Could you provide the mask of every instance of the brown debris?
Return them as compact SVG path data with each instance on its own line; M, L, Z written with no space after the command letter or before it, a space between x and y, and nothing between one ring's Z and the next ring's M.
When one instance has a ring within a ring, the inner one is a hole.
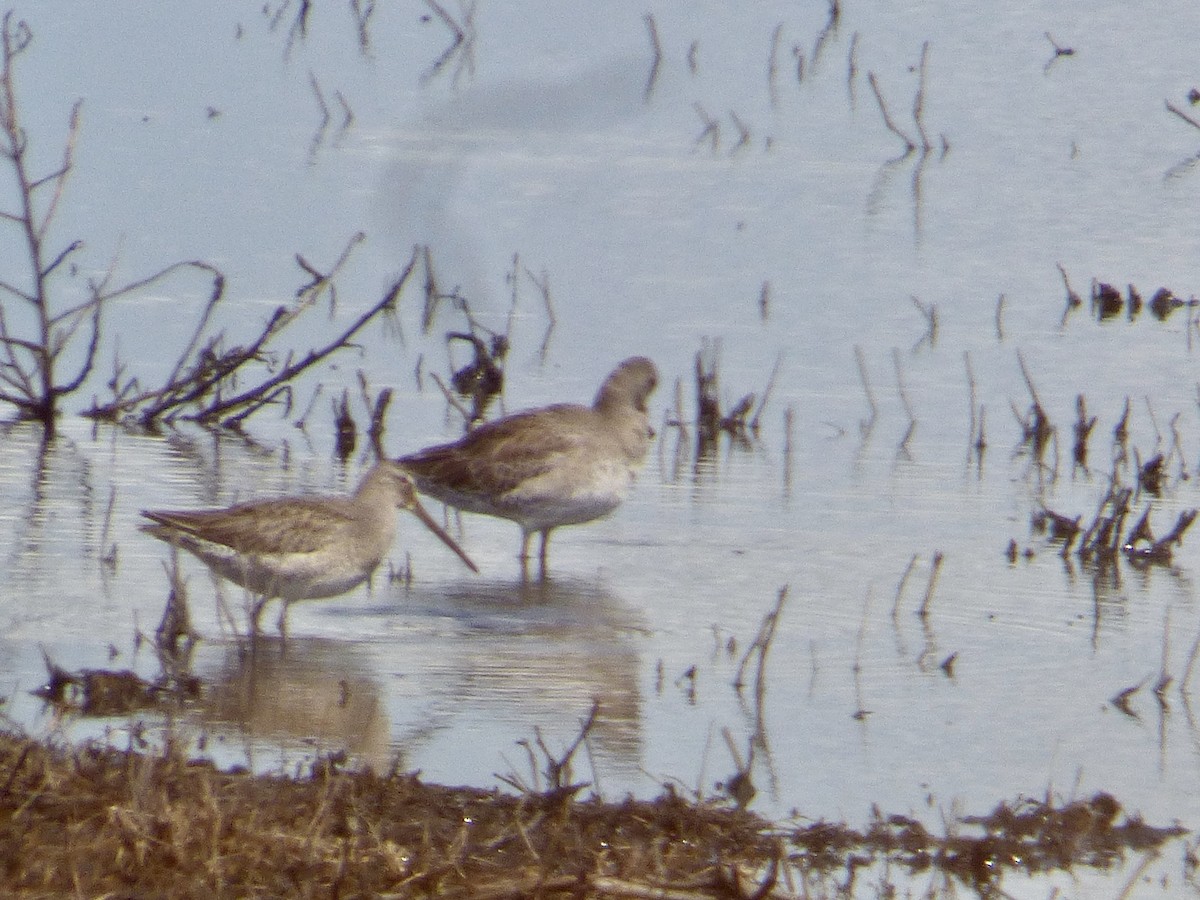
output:
M1030 395L1030 404L1028 416L1022 416L1014 404L1013 413L1022 429L1022 446L1028 447L1030 455L1039 472L1057 470L1057 461L1052 465L1047 462L1047 451L1055 441L1056 430L1039 398L1037 391L1022 355L1019 351L1017 355L1020 369Z
M162 673L151 682L129 670L99 669L85 668L75 672L61 668L42 650L47 672L47 682L32 693L60 711L92 717L111 717L152 709L167 710L177 708L180 702L198 696L201 682L187 669L194 638L190 631L169 635L165 630L168 619L178 607L170 601L156 637L155 649L162 664Z
M943 838L910 817L878 813L864 831L828 821L786 830L729 805L691 802L669 789L654 801L577 801L558 791L511 796L494 791L426 784L414 775L345 772L334 760L316 762L309 777L296 779L221 772L172 752L153 756L91 745L68 750L0 732L0 892L10 897L93 896L211 897L216 896L518 896L744 898L789 895L781 885L829 881L840 872L883 858L912 873L936 869L974 886L997 883L1006 870L1037 872L1081 866L1110 867L1127 852L1155 848L1185 833L1181 827L1155 828L1124 812L1107 793L1058 806L1051 800L1002 803L985 817L963 819Z
M1115 317L1122 312L1124 304L1120 291L1109 284L1100 282L1093 282L1092 305L1098 319L1102 321Z
M1081 393L1077 395L1076 403L1077 409L1077 419L1074 426L1075 440L1073 453L1075 465L1086 472L1088 468L1087 462L1088 456L1088 443L1091 433L1097 422L1097 416L1088 416L1085 396Z
M1165 458L1160 452L1139 467L1138 480L1139 488L1154 496L1161 496L1163 488L1164 468Z
M573 802L559 795L515 797L492 791L428 785L414 776L340 772L336 766L315 766L311 778L300 780L227 773L171 755L155 757L91 746L67 751L13 735L0 735L0 891L6 896L379 896L467 895L493 897L540 895L593 896L685 890L693 897L751 897L768 879L782 855L778 837L762 820L747 812L691 803L669 792L653 802Z
M1142 565L1156 564L1169 565L1172 560L1172 550L1175 545L1181 544L1183 535L1195 519L1198 513L1196 509L1182 511L1171 531L1161 538L1155 539L1148 525L1148 509L1136 531L1122 548L1131 563Z
M347 462L353 453L357 443L357 425L350 411L348 391L344 389L340 400L335 400L333 405L335 432L335 457L343 463Z
M1045 508L1035 512L1032 518L1031 527L1034 533L1047 534L1050 541L1055 543L1062 542L1062 555L1068 554L1074 541L1081 531L1081 516L1070 518ZM1012 541L1008 552L1011 562L1016 560L1016 543Z
M1164 286L1155 291L1148 302L1144 301L1142 295L1133 284L1127 284L1125 297L1113 284L1093 279L1091 287L1091 310L1097 321L1103 323L1112 321L1125 312L1127 320L1133 322L1145 306L1158 321L1164 321L1182 307L1194 308L1200 303L1194 295L1185 300ZM1067 274L1062 265L1057 264L1067 293L1067 304L1061 321L1065 324L1072 311L1082 306L1083 300L1071 287ZM1179 111L1168 104L1168 108L1180 115Z
M918 821L906 816L883 817L879 812L863 833L823 822L798 831L792 839L816 862L832 868L843 866L846 855L866 850L885 855L919 872L933 867L979 888L995 883L1009 868L1034 873L1086 865L1105 869L1120 860L1126 850L1146 850L1187 832L1181 827L1156 828L1148 825L1135 815L1122 816L1122 807L1113 796L1100 791L1091 798L1058 805L1050 798L1043 800L1022 799L1013 804L1001 803L985 817L964 817L959 824L978 830L978 834L955 833L942 838L932 834Z
M777 360L760 398L755 393L748 393L735 403L728 413L722 413L719 391L719 366L721 347L721 340L710 341L706 339L695 357L695 372L697 407L696 422L697 434L696 451L697 461L713 458L719 448L721 435L726 433L734 445L745 448L751 447L758 434L763 411L773 389L781 363Z
M1081 526L1082 516L1069 517L1046 508L1033 513L1031 527L1034 533L1046 534L1051 542L1062 543L1062 556L1067 557L1078 539L1076 553L1083 562L1104 569L1114 566L1121 554L1133 565L1171 565L1174 546L1182 544L1183 536L1200 511L1194 509L1181 511L1173 528L1161 538L1156 538L1149 523L1150 511L1148 506L1131 530L1125 532L1125 522L1131 513L1132 489L1125 487L1112 487L1106 494L1092 522L1085 527ZM1007 550L1011 562L1015 560L1015 542Z
M471 401L471 412L468 427L484 419L488 406L503 392L504 380L503 363L508 351L508 341L505 335L493 334L489 345L473 333L453 332L446 335L448 341L455 340L469 343L475 354L471 362L453 372L451 383L456 393L464 399Z
M1152 297L1149 303L1149 307L1154 316L1161 321L1166 319L1178 308L1185 305L1185 301L1178 298L1168 288L1160 288Z
M156 687L129 670L84 669L75 674L52 664L47 657L48 681L35 694L58 707L75 709L88 716L108 716L121 715L154 706L157 702Z

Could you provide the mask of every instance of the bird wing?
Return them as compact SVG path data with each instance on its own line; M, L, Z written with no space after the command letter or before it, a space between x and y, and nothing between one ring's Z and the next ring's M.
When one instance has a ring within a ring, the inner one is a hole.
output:
M443 500L453 495L486 497L496 501L555 468L563 456L577 452L585 442L581 434L570 426L580 414L590 414L590 410L570 405L562 405L512 415L479 427L457 442L431 447L400 459L398 463L412 475L419 489Z
M226 546L240 553L260 555L315 552L327 546L333 536L351 525L354 519L339 503L295 498L243 504L226 509L190 511L142 511L143 515L155 524L142 526L148 533L167 541L182 535Z

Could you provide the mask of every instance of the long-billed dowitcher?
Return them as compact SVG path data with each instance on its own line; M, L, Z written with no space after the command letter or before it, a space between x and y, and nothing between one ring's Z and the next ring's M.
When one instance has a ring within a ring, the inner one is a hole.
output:
M247 502L225 508L193 511L142 511L151 522L141 526L146 533L191 552L217 574L247 589L257 598L252 610L252 633L258 633L260 613L271 598L280 598L283 605L279 620L280 633L285 631L288 605L298 600L333 597L349 591L370 577L392 545L396 527L396 509L409 509L474 571L479 570L457 543L432 519L418 501L412 479L392 463L385 461L376 464L364 477L352 495L343 497L295 497Z
M522 576L527 577L528 543L533 533L540 532L539 575L545 577L549 534L554 527L587 522L612 513L624 499L634 474L646 455L651 435L646 404L657 383L657 371L651 360L638 356L621 362L604 382L591 406L561 404L514 414L478 427L457 442L431 447L395 460L413 478L418 490L462 510L506 518L522 527L520 559Z

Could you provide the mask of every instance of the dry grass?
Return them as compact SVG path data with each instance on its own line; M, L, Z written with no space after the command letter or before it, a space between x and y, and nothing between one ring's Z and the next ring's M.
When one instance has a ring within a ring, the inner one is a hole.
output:
M745 812L695 805L676 797L618 804L573 801L569 792L517 797L489 791L428 785L413 776L342 772L328 764L303 780L225 773L173 756L148 756L92 746L66 750L8 734L0 738L0 892L7 896L189 897L447 895L502 897L535 894L627 894L667 887L730 896L754 891L754 881L741 873L768 867L780 845L763 821Z
M730 804L692 802L669 792L653 801L575 800L576 785L518 795L426 784L412 775L347 772L325 759L303 780L220 771L173 753L147 755L94 746L66 749L14 734L0 734L0 894L7 897L353 897L464 896L494 898L537 896L622 897L694 900L705 897L856 896L855 872L874 859L895 865L898 880L934 869L952 896L954 882L987 895L1007 870L1031 872L1115 864L1125 852L1158 847L1182 834L1183 829L1157 829L1123 815L1118 801L1106 795L1062 805L1027 800L957 824L956 831L980 830L981 835L936 837L907 817L879 818L863 832L830 822L785 830Z

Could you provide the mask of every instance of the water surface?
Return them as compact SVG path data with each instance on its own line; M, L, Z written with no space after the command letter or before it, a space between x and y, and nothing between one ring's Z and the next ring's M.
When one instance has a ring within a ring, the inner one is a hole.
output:
M356 231L367 235L340 278L337 310L307 317L288 338L298 349L317 344L379 298L418 244L428 244L444 289L457 288L482 323L511 333L505 408L589 399L614 363L632 353L651 355L664 377L651 409L659 436L631 498L611 519L555 535L550 583L534 591L519 585L515 525L465 516L460 537L485 574L477 578L407 520L392 558L414 575L292 610L290 649L251 674L217 615L216 590L199 563L183 562L198 630L197 671L213 689L179 728L219 760L290 770L340 746L376 766L400 762L442 782L493 785L496 773L530 775L522 739L565 747L595 699L603 710L582 773L606 796L653 795L666 780L707 795L735 770L724 732L744 754L758 725L756 810L864 822L873 804L939 824L943 810L980 813L1019 795L1111 793L1152 822L1200 823L1200 739L1182 682L1198 632L1192 533L1168 566L1095 575L1030 531L1030 516L1043 507L1092 518L1114 468L1113 431L1129 398L1129 453L1171 453L1164 496L1137 499L1160 534L1198 501L1193 477L1200 445L1190 313L1096 322L1086 307L1067 317L1060 264L1085 298L1094 278L1190 296L1195 284L1198 133L1163 108L1187 105L1198 10L1181 2L1153 11L1100 3L1085 18L1013 3L967 14L940 2L889 10L848 6L828 31L825 8L607 5L586 11L525 2L477 6L472 66L431 71L449 34L424 6L379 9L365 55L344 9L315 10L307 38L288 43L289 12L272 28L274 10L48 5L27 12L36 37L19 69L26 127L53 166L71 102L85 98L78 156L57 228L88 241L75 284L110 265L129 277L177 259L209 259L230 278L219 321L236 343L303 282L294 254L327 267ZM334 462L329 397L357 393L357 372L395 391L385 442L395 454L456 436L461 426L427 376L466 359L442 334L464 325L448 308L432 333L421 333L419 284L402 295L398 332L378 329L302 386L299 408L325 383L304 431L268 411L251 420L251 442L187 428L167 437L123 433L66 417L61 438L44 449L32 428L9 428L1 455L0 679L7 715L32 730L130 739L129 721L57 722L28 692L45 678L41 650L68 667L156 667L134 633L153 631L166 599L165 548L136 531L140 508L223 504L250 497L350 488L370 459ZM110 348L149 381L167 372L208 290L185 279L121 302L109 321ZM667 422L694 415L693 355L717 337L725 407L780 372L755 441L697 461L693 439ZM762 714L731 685L741 656L785 585L789 594L769 656ZM1017 419L1032 403L1019 355L1057 432L1057 475L1030 460ZM922 122L933 149L909 154L883 123L867 74L874 73L898 127L917 137L912 111L923 43L928 42ZM1077 394L1097 418L1087 472L1070 465ZM989 449L973 460L968 360ZM937 552L944 558L925 619L917 616ZM1163 859L1153 872L1181 891L1178 859ZM655 74L646 14L652 14L664 56ZM1150 691L1163 670L1173 678L1161 706ZM311 79L332 109L324 130ZM1055 60L1046 32L1076 53ZM75 407L104 392L104 371ZM355 113L344 128L335 90ZM1138 684L1124 712L1111 699ZM1009 541L1033 555L1009 562Z

